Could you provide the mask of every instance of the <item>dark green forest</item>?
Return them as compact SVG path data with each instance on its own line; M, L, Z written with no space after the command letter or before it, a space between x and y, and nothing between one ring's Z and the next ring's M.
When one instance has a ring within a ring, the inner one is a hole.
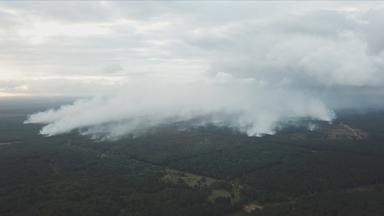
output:
M170 216L259 215L263 216L288 215L372 216L384 214L384 112L374 110L367 112L353 112L339 111L337 120L331 125L323 122L316 122L320 128L312 132L301 126L293 126L282 129L275 135L268 135L261 137L250 137L228 128L218 128L210 125L181 131L172 126L161 128L139 137L126 137L117 141L98 141L80 135L76 132L50 137L44 137L38 134L41 125L26 125L22 123L30 113L59 105L54 101L2 100L0 106L0 215L9 216L78 216L114 215L119 216ZM329 139L329 133L341 123L366 132L367 136L361 139L347 136L335 139Z

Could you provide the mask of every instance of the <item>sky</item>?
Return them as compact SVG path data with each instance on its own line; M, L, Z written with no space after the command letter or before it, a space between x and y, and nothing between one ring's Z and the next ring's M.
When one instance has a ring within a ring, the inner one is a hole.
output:
M83 133L98 134L101 125L109 125L118 120L149 116L154 126L169 121L189 120L198 116L210 116L210 122L229 124L251 135L273 132L277 122L291 117L309 117L328 121L335 118L334 109L382 106L384 57L384 3L379 1L318 1L314 2L268 1L144 1L140 2L130 1L1 1L0 6L0 96L89 96L93 98L62 109L31 117L30 122L47 124L41 133L50 135L81 129ZM94 113L89 116L90 121L63 123L64 116L84 115L80 110L95 108ZM118 134L125 134L128 126L120 122L114 131ZM100 119L95 117L107 111L114 111L115 115ZM140 119L136 121L134 128L147 128ZM232 115L223 118L222 112ZM130 106L129 111L120 108Z

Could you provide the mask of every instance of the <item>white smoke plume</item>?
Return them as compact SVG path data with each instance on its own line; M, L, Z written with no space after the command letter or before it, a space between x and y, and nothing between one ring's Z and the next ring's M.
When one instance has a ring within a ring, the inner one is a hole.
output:
M99 96L83 99L57 109L33 114L25 122L43 124L41 134L48 136L76 131L100 139L117 139L123 136L141 134L154 127L182 122L192 122L191 126L204 124L225 125L252 136L275 133L281 122L302 118L330 121L335 118L334 109L384 107L384 44L382 27L384 23L384 4L374 3L347 2L306 4L302 2L288 3L238 2L231 2L186 2L180 3L172 2L152 4L113 2L102 2L90 11L86 2L82 7L62 7L62 13L51 13L51 6L43 4L26 6L25 11L33 10L32 16L15 30L6 32L15 44L5 41L4 47L9 46L17 58L10 62L20 62L17 68L24 66L32 78L8 84L3 82L3 91L26 92L33 94L56 93L60 95L80 96L85 95ZM29 43L29 50L39 50L39 55L33 52L22 55L13 47L23 47ZM24 63L36 58L40 60L38 66ZM23 33L13 38L14 31ZM35 19L41 9L41 19ZM13 88L9 86L24 86L28 88ZM83 13L94 16L82 17ZM15 10L13 5L6 5ZM31 20L36 25L29 25Z
M136 135L144 132L149 129L160 125L194 120L193 126L201 124L213 124L219 126L227 126L252 136L258 136L264 134L273 134L279 122L290 119L306 117L328 121L334 118L333 112L320 101L302 93L278 88L274 89L252 80L237 80L233 79L224 81L215 79L210 81L179 84L170 83L150 85L136 84L126 88L118 95L79 100L70 105L63 106L56 110L50 110L31 115L25 123L40 123L45 124L41 131L42 135L50 136L78 130L83 134L90 135L94 138L103 139L116 139L128 134Z

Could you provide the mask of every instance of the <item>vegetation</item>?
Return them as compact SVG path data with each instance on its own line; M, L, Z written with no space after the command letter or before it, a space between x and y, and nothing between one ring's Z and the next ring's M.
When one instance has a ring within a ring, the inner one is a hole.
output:
M22 125L27 114L46 107L46 104L36 104L29 109L17 104L16 108L9 105L0 107L0 201L0 215L10 216L33 215L46 216L55 215L133 215L137 216L164 215L264 215L384 215L384 171L381 166L384 162L384 147L383 143L384 113L374 111L362 114L343 112L338 121L367 133L365 139L328 139L327 132L332 126L319 122L320 129L310 132L299 126L282 129L277 135L259 138L246 136L225 128L217 128L209 126L181 131L171 127L159 129L141 137L133 138L129 137L115 142L98 142L74 133L52 137L43 137L38 135L39 125Z

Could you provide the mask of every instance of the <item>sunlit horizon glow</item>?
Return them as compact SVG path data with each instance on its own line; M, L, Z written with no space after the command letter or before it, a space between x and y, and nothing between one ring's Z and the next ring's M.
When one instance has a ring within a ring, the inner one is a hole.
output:
M219 73L227 73L234 77L252 78L266 83L279 81L271 78L285 70L285 74L294 74L284 78L286 83L301 79L295 71L301 70L309 78L309 82L324 82L322 77L329 77L326 85L353 85L362 86L379 85L376 70L380 70L383 61L381 49L380 32L374 32L374 26L380 26L382 19L380 12L384 7L382 3L358 2L324 2L320 3L286 2L198 2L109 2L102 1L80 2L33 2L0 2L1 29L0 34L0 89L3 95L43 95L47 94L68 95L76 95L78 91L91 95L98 94L105 85L124 83L128 80L145 80L192 81L209 79ZM333 54L327 57L326 52ZM29 86L24 89L19 86ZM354 56L347 56L354 52Z

